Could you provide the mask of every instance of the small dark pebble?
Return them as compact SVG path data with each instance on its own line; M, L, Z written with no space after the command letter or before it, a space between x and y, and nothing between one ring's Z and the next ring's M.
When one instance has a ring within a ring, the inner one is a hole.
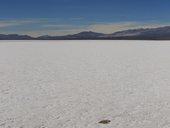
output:
M98 123L104 124L108 124L112 121L108 120L103 120Z

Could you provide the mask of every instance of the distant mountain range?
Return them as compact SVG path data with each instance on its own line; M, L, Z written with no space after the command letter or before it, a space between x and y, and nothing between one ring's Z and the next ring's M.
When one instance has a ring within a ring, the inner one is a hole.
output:
M153 28L139 29L132 29L116 32L111 34L97 33L98 32L87 31L81 32L77 34L61 36L49 36L49 35L37 37L33 37L26 35L8 34L10 35L0 34L0 40L170 40L170 26L166 26L164 27Z

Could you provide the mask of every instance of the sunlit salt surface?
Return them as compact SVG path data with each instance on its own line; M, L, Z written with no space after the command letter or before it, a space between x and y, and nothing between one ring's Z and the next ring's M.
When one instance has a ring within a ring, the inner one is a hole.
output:
M170 126L170 41L0 41L0 128L169 128ZM106 123L98 123L104 120L110 120Z

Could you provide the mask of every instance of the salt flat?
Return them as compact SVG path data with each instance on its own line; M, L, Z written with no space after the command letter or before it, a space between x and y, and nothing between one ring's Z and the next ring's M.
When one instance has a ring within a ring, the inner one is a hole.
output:
M169 128L170 126L170 41L0 41L0 128ZM110 120L111 122L107 124L100 124L100 120Z

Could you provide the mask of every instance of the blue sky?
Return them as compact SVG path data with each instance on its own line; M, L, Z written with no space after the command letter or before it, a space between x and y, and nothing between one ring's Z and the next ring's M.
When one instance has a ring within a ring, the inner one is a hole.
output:
M155 27L160 26L169 25L170 17L170 1L168 0L106 0L1 0L0 9L0 33L11 33L28 34L33 36L46 35L60 35L71 34L76 33L82 31L94 31L99 32L110 33L121 30L132 28L151 27Z

